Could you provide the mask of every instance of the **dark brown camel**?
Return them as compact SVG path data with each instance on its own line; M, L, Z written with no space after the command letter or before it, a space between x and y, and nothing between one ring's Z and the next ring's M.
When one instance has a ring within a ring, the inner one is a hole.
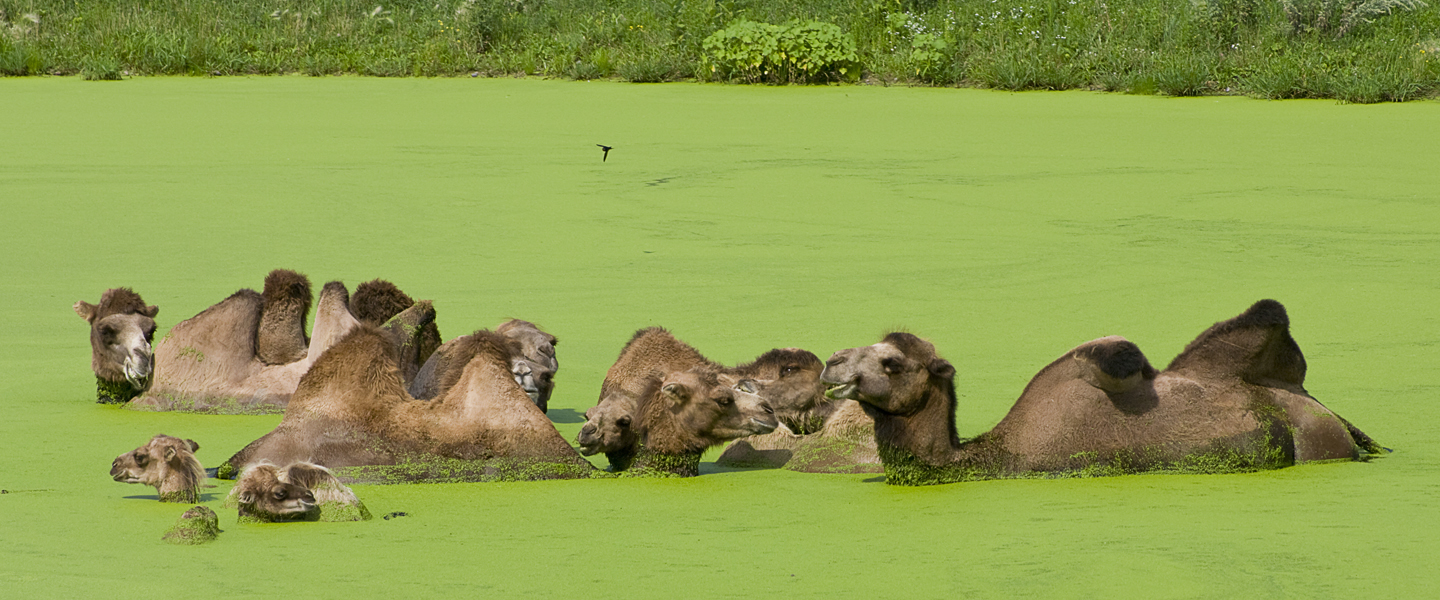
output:
M1311 397L1303 386L1306 369L1304 357L1290 334L1287 312L1278 302L1263 299L1235 318L1215 324L1187 346L1163 372L1154 370L1135 344L1115 336L1084 343L1041 370L1003 420L989 432L962 442L955 431L954 367L938 356L932 344L907 333L892 333L875 345L836 352L822 375L833 397L859 400L875 422L875 436L889 484L915 485L1022 476L1108 475L1141 472L1240 472L1284 467L1299 462L1358 458L1383 451L1372 439Z

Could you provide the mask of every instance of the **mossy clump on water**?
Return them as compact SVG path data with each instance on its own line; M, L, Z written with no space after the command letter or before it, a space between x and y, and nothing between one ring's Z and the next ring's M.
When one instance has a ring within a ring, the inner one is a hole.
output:
M165 532L161 539L166 542L179 545L199 545L215 540L220 532L217 514L212 510L203 506L195 506L184 512L175 525Z

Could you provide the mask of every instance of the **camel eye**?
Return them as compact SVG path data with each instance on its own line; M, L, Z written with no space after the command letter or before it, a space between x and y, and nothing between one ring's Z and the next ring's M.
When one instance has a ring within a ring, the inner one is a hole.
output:
M903 370L903 366L898 359L888 358L881 362L882 366L887 374L897 374Z
M285 490L281 489L273 492L273 496L274 496L276 500L284 500L287 495Z
M631 419L628 415L620 418L615 422L621 427L628 427L631 423Z
M781 376L784 377L790 375L794 373L798 370L795 366L787 366L782 368L781 372Z
M136 463L142 466L148 462L148 455L138 451L134 452L134 459Z
M733 403L733 399L729 396L716 397L715 401L718 405L723 406L728 406Z

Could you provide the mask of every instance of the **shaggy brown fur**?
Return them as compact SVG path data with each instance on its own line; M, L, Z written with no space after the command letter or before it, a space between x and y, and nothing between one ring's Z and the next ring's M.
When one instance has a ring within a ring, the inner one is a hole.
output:
M617 360L607 372L597 405L586 412L587 421L576 440L586 456L604 451L616 471L628 468L641 440L633 427L633 419L622 418L633 413L634 407L655 378L701 366L719 368L718 364L707 359L691 346L677 339L665 329L658 327L639 329L622 349Z
M319 521L321 511L314 494L304 485L286 480L284 471L272 464L257 464L245 470L230 493L231 501L238 505L238 515L242 521L264 522Z
M1234 319L1214 325L1195 340L1164 371L1156 372L1134 344L1115 336L1082 344L1039 372L1004 419L988 433L962 443L955 433L953 367L936 355L933 345L908 334L894 333L872 346L839 351L829 360L823 377L834 397L857 399L875 420L876 439L888 476L895 483L920 484L1088 469L1093 475L1156 470L1197 471L1275 468L1306 461L1357 458L1363 453L1381 450L1369 438L1315 400L1303 389L1304 358L1289 332L1289 320L1279 302L1264 299Z
M456 381L442 395L430 401L416 400L406 392L396 366L396 349L379 330L362 325L328 351L301 380L283 420L273 431L250 444L228 460L228 467L243 469L261 462L283 464L305 460L334 469L375 465L423 465L448 461L466 461L481 472L489 459L528 459L588 468L588 464L572 449L516 383L510 372L510 357L520 351L515 341L493 332L477 331L467 342L470 356ZM431 475L411 470L406 476L421 481ZM345 480L345 471L336 471Z
M819 381L824 365L815 354L799 348L772 349L749 363L730 368L727 372L741 378L755 379L759 387L759 394L774 408L777 418L793 432L799 434L813 433L818 431L826 416L833 408L824 395L825 386Z
M341 282L329 282L322 289L317 306L313 333L304 359L282 365L267 365L257 354L257 336L265 305L265 298L251 290L240 290L225 300L174 326L156 347L156 377L148 393L130 402L130 407L145 410L178 410L199 412L246 413L280 412L286 406L300 379L327 349L359 324L348 309L349 292ZM427 303L420 303L390 330L392 338L417 333L403 326L433 319L433 308Z
M379 279L359 284L349 302L350 310L360 323L379 327L384 325L392 318L416 304L414 300L391 282ZM432 322L423 326L417 338L415 352L414 369L402 369L402 375L407 382L412 381L419 366L424 364L441 344L442 339L436 323Z
M558 365L554 350L555 338L531 323L512 320L501 325L496 331L515 343L506 345L514 352L510 357L511 371L515 380L542 412L547 412L549 399L555 387L554 379ZM420 369L413 381L408 384L408 390L414 398L426 400L444 395L459 379L465 366L474 355L476 338L472 335L454 339L438 348Z
M155 486L161 502L199 503L200 487L205 478L204 468L193 454L200 447L192 440L182 439L165 435L157 435L145 445L117 457L112 463L110 474L115 481Z
M310 282L307 277L294 271L278 269L266 275L262 296L262 312L256 335L256 356L266 365L280 365L303 359L307 354L306 321L312 298Z
M158 307L146 305L140 296L128 288L114 288L104 292L97 306L79 300L72 306L76 313L90 325L90 338L92 349L92 369L97 376L98 401L102 403L125 402L147 390L151 383L154 361L151 344L156 326L154 318L158 313Z
M642 452L673 457L692 455L696 458L707 448L741 437L772 432L778 425L773 409L758 395L749 380L737 381L713 366L703 365L684 371L671 373L662 378L649 377L647 388L636 403L634 424ZM693 475L698 473L674 473L682 475Z
M297 462L280 469L266 462L256 465L245 472L232 490L226 504L239 507L241 516L260 521L297 520L342 521L370 520L372 516L357 496L325 467L307 462Z

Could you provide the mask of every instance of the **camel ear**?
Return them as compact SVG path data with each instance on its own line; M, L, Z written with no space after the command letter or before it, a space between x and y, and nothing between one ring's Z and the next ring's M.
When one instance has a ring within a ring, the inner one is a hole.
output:
M663 386L662 392L673 404L677 405L682 404L690 398L691 394L691 390L683 384L679 383L671 383Z
M190 439L185 440L190 447L192 452L198 451L200 447L199 447L198 443Z
M955 372L954 367L946 360L939 358L934 358L927 367L931 374L946 379L953 379Z
M151 305L142 310L138 312L143 315L153 319L153 318L157 316L159 309L157 305Z
M178 453L173 447L167 447L165 450L165 458L166 462L173 461L177 457Z
M1088 343L1073 351L1073 355L1080 368L1081 376L1087 383L1108 393L1116 394L1128 391L1144 379L1152 379L1156 372L1138 347L1133 343L1117 335Z
M253 492L247 490L241 492L238 496L238 501L242 504L253 504L255 501L255 496Z
M83 319L90 322L94 315L97 307L96 306L83 301L77 301L73 306L74 311Z
M1190 343L1183 352L1171 362L1167 370L1188 371L1201 376L1236 376L1255 384L1303 385L1306 363L1303 354L1289 332L1289 321L1285 308L1279 302L1272 300L1261 300L1235 318L1215 324Z
M756 381L750 379L746 379L739 382L735 387L744 393L753 394L757 393Z

